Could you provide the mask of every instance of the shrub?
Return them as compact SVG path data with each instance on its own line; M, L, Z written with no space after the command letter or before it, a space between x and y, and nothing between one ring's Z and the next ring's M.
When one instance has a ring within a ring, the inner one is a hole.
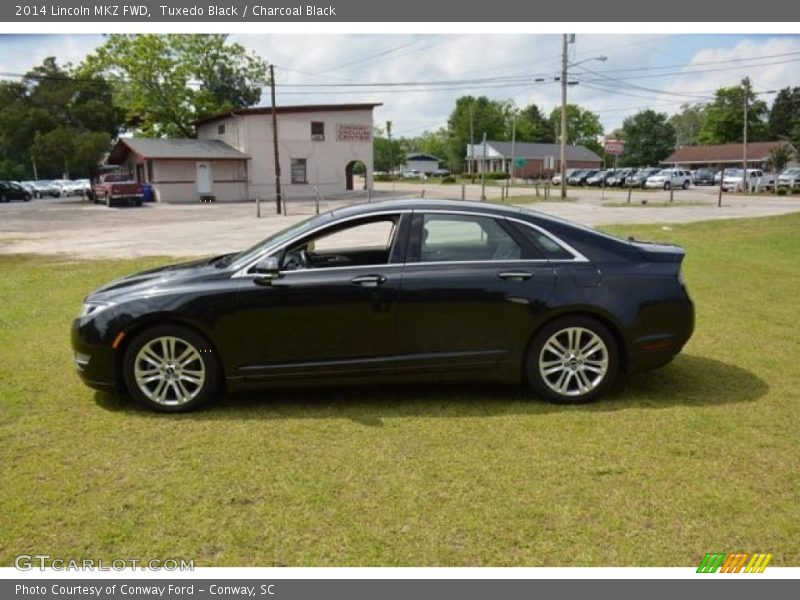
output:
M800 187L793 187L792 190L792 194L800 194Z
M785 188L778 188L777 193L777 195L782 196L788 195L787 194L787 189Z
M382 174L378 175L375 175L374 178L375 181L384 182L392 181L393 179L394 178L390 175L386 174Z
M443 178L442 177L441 183L444 184L451 184L456 183L456 181L455 177L451 176L447 176Z
M508 178L510 176L506 172L502 171L497 172L486 172L486 179L499 180L503 180Z

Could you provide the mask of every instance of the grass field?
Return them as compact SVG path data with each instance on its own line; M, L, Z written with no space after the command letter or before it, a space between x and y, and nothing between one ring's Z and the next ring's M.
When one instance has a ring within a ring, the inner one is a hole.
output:
M44 257L0 257L0 465L0 565L10 565L17 553L41 553L70 558L185 558L201 565L550 565L696 565L707 551L772 552L772 565L800 565L800 389L798 303L800 288L800 214L773 218L672 225L668 232L656 226L613 227L615 233L682 243L689 249L684 272L697 306L697 332L677 361L660 370L631 377L603 401L589 406L557 407L532 399L517 387L410 387L285 391L230 397L199 413L166 417L137 409L125 400L90 391L74 376L68 340L70 323L87 291L110 278L164 262L160 260L73 262Z

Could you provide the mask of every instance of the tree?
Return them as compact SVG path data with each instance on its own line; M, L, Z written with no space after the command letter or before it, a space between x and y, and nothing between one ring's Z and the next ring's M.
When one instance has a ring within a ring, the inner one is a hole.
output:
M743 142L744 111L745 91L744 86L735 86L718 89L715 94L715 100L706 106L704 123L697 137L700 144L718 144ZM766 103L762 100L758 100L749 85L747 89L748 111L748 142L765 141L770 136L766 120L768 112Z
M791 159L792 157L792 150L788 143L786 144L782 144L775 147L770 151L767 162L770 169L775 172L779 172L783 170Z
M540 110L535 104L530 104L518 113L516 128L516 140L523 142L548 143L554 143L556 140L554 133L549 123Z
M101 76L81 76L69 65L59 66L54 57L48 57L41 64L27 73L20 82L3 82L0 86L0 160L6 163L6 171L14 165L14 171L22 175L32 174L34 161L40 176L89 176L111 144L111 140L117 136L122 119L122 112L114 105L111 87Z
M457 99L455 107L448 120L448 159L452 161L455 170L461 170L464 164L466 147L470 142L470 113L474 126L474 141L476 145L481 142L484 132L489 140L500 140L507 139L509 103L490 100L484 96L478 97L464 96Z
M401 140L394 139L390 142L385 135L385 131L379 127L375 127L373 137L373 163L375 171L381 171L390 172L405 163L405 153Z
M114 84L116 101L124 108L129 129L146 136L172 136L195 137L193 121L210 114L256 105L261 99L261 85L265 83L267 65L263 60L240 45L227 43L227 35L216 34L170 35L146 34L142 35L114 34L84 62L84 71L88 73L104 73Z
M780 90L775 99L769 114L769 128L772 139L782 139L790 141L795 147L800 149L800 87L791 88L787 87Z
M604 134L604 129L597 114L577 105L567 104L567 144L582 145L601 155L603 150L598 138ZM561 107L556 107L549 116L550 128L557 140L560 135Z
M675 128L668 120L668 116L663 113L658 113L651 109L647 109L625 119L623 123L622 132L625 143L625 152L620 158L620 164L626 166L657 165L674 150L676 137Z
M673 115L669 118L669 123L674 127L676 139L675 142L677 147L697 145L698 141L698 136L703 124L705 117L705 105L698 103L694 104L683 104L680 112Z

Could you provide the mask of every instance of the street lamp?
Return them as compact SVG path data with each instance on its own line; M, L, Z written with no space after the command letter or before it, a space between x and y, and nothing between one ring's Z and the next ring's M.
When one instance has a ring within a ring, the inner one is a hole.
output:
M574 35L564 34L562 45L562 62L561 85L561 115L560 138L560 162L561 184L561 198L566 199L566 151L567 129L567 118L566 114L567 106L568 67L574 67L589 61L595 61L605 62L608 58L604 55L590 58L574 63L568 63L568 44L574 41Z

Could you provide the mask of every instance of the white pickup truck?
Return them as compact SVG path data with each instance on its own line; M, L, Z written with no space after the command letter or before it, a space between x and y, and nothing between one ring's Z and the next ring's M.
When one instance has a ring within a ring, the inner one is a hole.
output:
M730 192L742 192L740 191L755 192L772 189L775 186L776 176L772 173L765 172L761 169L747 169L747 189L743 191L743 178L741 169L725 169L724 178L722 184L723 190Z

